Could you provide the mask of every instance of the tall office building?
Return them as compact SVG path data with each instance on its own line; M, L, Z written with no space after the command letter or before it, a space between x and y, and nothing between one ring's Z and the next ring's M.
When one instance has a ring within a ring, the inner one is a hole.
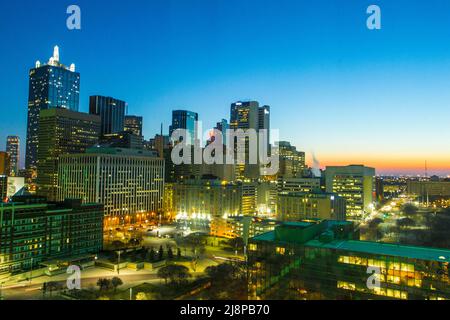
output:
M270 106L266 105L259 107L258 126L259 129L263 129L270 130Z
M37 167L38 175L37 179L38 189L38 194L46 197L51 201L57 201L58 177L58 163L60 155L82 153L88 148L97 144L99 140L101 120L99 116L62 109L41 110L39 124L39 138L38 161Z
M373 205L374 197L373 198L375 183L374 185L375 173L375 169L363 166L364 165L351 165L349 166L334 166L326 167L325 174L325 179L326 191L329 193L335 193L346 200L347 212L348 216L359 216L364 212L370 210Z
M112 148L100 148L96 147L88 149L85 154L65 155L60 157L59 172L58 176L60 188L59 193L59 199L64 199L70 197L81 198L86 203L94 202L103 204L105 215L116 222L124 221L127 216L138 214L156 212L163 208L164 176L164 160L157 157L155 152L140 150Z
M17 136L9 136L7 137L6 148L6 152L9 154L10 158L10 169L9 176L17 176L19 172L20 150L20 138Z
M0 151L0 176L8 176L10 171L10 157L8 153L6 152Z
M39 115L41 110L56 108L60 108L78 111L79 107L80 74L75 71L74 63L67 67L60 63L59 48L55 46L53 55L46 64L42 64L37 60L35 67L30 70L29 75L28 117L26 149L26 159L25 163L29 176L32 180L36 177L36 172L38 148Z
M143 117L131 115L126 115L124 119L124 131L126 131L130 132L135 135L141 137L143 136L142 131L143 133Z
M259 130L259 123L260 125L259 116L260 114L259 103L255 101L251 101L243 102L239 101L234 103L231 106L230 121L230 129L236 130L240 129L245 130L253 129L257 133ZM260 174L260 169L258 164L250 164L250 157L249 153L250 147L250 142L248 136L242 139L234 138L234 147L235 157L237 160L237 150L245 148L245 165L241 164L236 164L236 179L240 180L251 179L257 179ZM258 144L258 140L253 142L254 143ZM228 144L233 143L230 140Z
M189 141L185 142L189 145L195 145L195 143L199 137L198 134L198 129L197 125L198 119L198 114L194 112L185 110L174 110L172 113L172 125L170 126L169 133L172 137L173 132L178 129L182 129L186 130L189 135Z
M280 167L279 171L278 176L283 178L302 177L303 172L306 168L305 152L297 151L296 147L291 145L290 142L285 141L281 141L278 143Z
M126 102L111 97L99 96L90 96L89 111L90 114L99 115L101 118L101 135L116 133L124 131L125 116Z

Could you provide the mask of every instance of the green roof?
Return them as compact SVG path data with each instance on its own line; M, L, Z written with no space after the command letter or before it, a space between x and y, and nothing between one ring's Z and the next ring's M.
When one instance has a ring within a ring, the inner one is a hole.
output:
M410 246L386 243L350 240L342 241L333 241L328 243L324 243L318 240L311 240L306 243L305 246L326 248L338 250L358 252L390 256L397 256L407 258L411 258L430 261L446 262L450 262L450 250L446 249L441 249L426 247Z

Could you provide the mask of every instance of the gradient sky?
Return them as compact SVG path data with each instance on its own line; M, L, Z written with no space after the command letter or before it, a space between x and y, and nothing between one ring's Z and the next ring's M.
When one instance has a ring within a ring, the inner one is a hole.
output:
M25 146L28 81L28 71L37 60L47 61L55 44L60 46L61 61L66 64L75 63L81 75L80 111L88 111L88 95L96 94L113 96L128 102L130 114L144 115L144 133L147 139L156 134L162 121L167 132L172 109L183 108L198 112L207 128L222 118L229 118L229 105L236 100L253 99L272 106L272 127L280 129L280 137L317 158L321 165L361 163L377 167L378 173L394 173L423 174L426 159L430 173L450 174L450 2L446 0L397 1L373 0L141 0L118 1L84 0L17 0L2 3L0 9L1 68L0 81L0 150L4 149L7 134L19 134ZM372 32L366 28L366 8L371 4L380 5L382 12L382 30ZM71 31L66 28L66 7L78 3L82 12L82 31Z

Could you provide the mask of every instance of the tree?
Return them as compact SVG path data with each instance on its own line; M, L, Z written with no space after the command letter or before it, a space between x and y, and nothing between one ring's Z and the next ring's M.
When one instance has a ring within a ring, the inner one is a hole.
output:
M162 244L159 249L158 255L159 261L163 260L164 254L164 250Z
M117 288L118 287L122 285L123 285L123 281L119 278L117 277L115 277L111 279L111 284L114 289L114 292L116 292Z
M409 204L405 204L402 208L402 211L404 215L408 216L408 217L416 215L418 211L418 208L412 204L408 203Z
M226 263L216 266L206 267L205 272L211 282L210 293L212 299L236 299L238 300L246 297L247 293L247 285L246 273L244 264L235 264Z
M97 286L99 287L100 291L105 291L110 289L111 287L111 280L104 278L100 278L97 282Z
M450 208L442 212L429 216L426 223L429 229L429 234L428 238L427 245L436 247L449 248L450 246Z
M168 259L173 259L174 255L173 256L173 252L170 246L168 249L167 255Z
M396 222L397 227L402 228L408 227L415 226L416 223L415 222L413 219L407 217L407 218L398 219Z
M136 300L140 301L145 300L150 300L147 294L143 292L139 292L138 294L137 292L136 299Z
M177 248L177 258L180 259L181 257L181 252L180 248Z
M237 250L241 250L243 249L245 244L243 238L239 237L238 237L229 240L229 244L233 249Z
M114 249L115 250L119 250L125 247L125 245L122 241L116 240L114 240L111 244Z
M170 279L171 284L178 285L183 284L191 275L188 268L184 266L180 265L171 264L163 267L158 270L158 277L165 279L165 283L167 284L168 283L168 279Z
M156 253L153 247L152 247L149 253L149 260L153 262L154 261L156 260Z

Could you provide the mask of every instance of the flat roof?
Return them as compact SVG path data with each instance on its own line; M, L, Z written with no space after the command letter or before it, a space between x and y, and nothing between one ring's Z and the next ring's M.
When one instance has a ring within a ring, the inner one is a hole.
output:
M304 246L317 247L348 251L368 253L380 255L394 256L398 256L406 258L411 258L431 261L446 262L450 262L450 250L427 247L411 246L387 243L363 241L349 240L334 241L327 243L322 242L318 240L310 240Z

